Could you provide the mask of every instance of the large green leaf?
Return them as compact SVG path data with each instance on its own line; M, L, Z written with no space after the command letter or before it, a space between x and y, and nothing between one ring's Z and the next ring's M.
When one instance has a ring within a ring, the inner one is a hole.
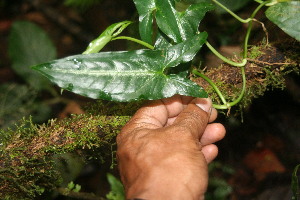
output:
M268 8L266 12L266 16L274 23L279 27L285 32L299 41L300 41L300 1L289 1L291 2L286 2L278 3Z
M172 41L163 33L159 30L158 29L157 37L155 43L155 49L164 49L168 48L172 46L172 42L171 44Z
M53 44L45 32L40 28L36 25L30 22L24 21L18 21L13 23L10 35L9 42L9 54L12 61L12 67L16 73L26 80L32 87L38 90L46 88L50 86L50 82L42 76L31 70L29 66L35 65L42 62L46 62L52 60L56 58L56 52L55 48Z
M193 4L189 6L185 11L180 12L175 9L175 0L147 0L149 1L141 0L134 0L137 9L139 14L140 28L140 34L142 39L148 43L152 43L153 32L152 29L153 20L153 16L154 10L157 24L160 30L170 38L176 43L179 43L193 36L197 33L199 24L202 19L207 11L211 10L215 7L211 3L203 2L197 4Z
M207 95L203 89L195 83L186 78L173 74L167 75L168 68L174 67L179 64L190 61L201 47L205 41L207 34L201 33L184 42L174 46L166 50L143 50L115 52L104 52L96 54L77 55L35 66L33 68L39 71L51 80L63 88L79 94L93 98L98 98L117 101L127 101L145 99L159 99L172 96L176 94L198 97L206 97Z

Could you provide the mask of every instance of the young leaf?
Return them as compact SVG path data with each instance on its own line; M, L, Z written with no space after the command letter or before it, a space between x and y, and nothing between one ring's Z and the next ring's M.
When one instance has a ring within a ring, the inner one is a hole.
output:
M300 41L300 1L288 1L290 2L286 2L278 3L268 8L266 12L266 16L274 23L289 35L299 41Z
M12 61L12 67L16 73L22 77L26 81L34 88L38 90L45 89L50 86L50 82L42 76L41 76L30 69L29 66L35 65L39 63L44 62L55 59L56 55L56 50L53 44L45 32L40 28L36 25L30 22L24 21L16 21L12 26L12 27L9 39L9 54Z
M102 33L99 37L94 40L89 44L87 49L82 53L84 54L96 53L98 52L109 42L115 37L119 35L126 27L132 23L131 21L121 21L123 22L116 23L111 25L104 31Z
M197 97L206 97L207 95L203 89L195 83L178 75L168 75L164 72L169 68L174 67L180 63L190 61L201 47L205 41L207 34L201 33L188 40L181 44L176 45L166 50L142 50L134 51L106 52L95 54L77 55L35 66L33 68L39 71L51 80L63 88L79 94L93 98L98 98L117 101L127 101L145 99L159 99L169 97L178 94Z

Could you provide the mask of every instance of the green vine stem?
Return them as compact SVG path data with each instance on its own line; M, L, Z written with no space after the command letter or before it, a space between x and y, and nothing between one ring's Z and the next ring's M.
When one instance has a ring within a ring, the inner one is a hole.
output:
M235 105L241 101L244 95L246 88L246 80L245 67L241 67L242 81L243 85L242 86L242 90L238 98L232 102L229 103L230 107L234 106Z
M245 19L240 18L240 17L233 12L225 6L216 0L212 0L212 1L225 10L235 18L242 23L247 23L251 21L252 20L251 18Z
M248 59L244 58L241 63L238 63L230 60L222 55L215 49L213 48L215 47L211 46L209 42L204 43L207 45L207 46L212 52L213 53L219 58L223 61L233 66L241 67L245 66L246 62L247 64L247 60Z
M260 0L253 0L256 2L260 4L264 3L264 1Z
M214 2L225 10L238 20L243 23L247 23L249 24L247 30L245 38L243 55L243 59L241 63L234 62L230 60L222 55L216 50L207 42L205 43L210 50L219 58L225 62L233 66L241 67L242 83L242 89L240 94L238 98L235 100L229 103L227 102L222 93L219 89L214 83L214 82L207 77L196 70L193 70L192 73L202 78L208 82L212 87L215 91L221 100L223 104L224 105L219 105L213 104L214 107L218 109L228 109L233 106L239 103L242 99L245 93L246 87L246 81L245 66L247 62L247 57L248 43L250 35L252 28L252 23L254 18L257 13L262 7L270 2L271 1L265 1L265 2L258 0L255 1L261 4L254 10L254 11L249 18L245 20L241 18L234 13L216 0L211 0Z
M192 73L202 78L210 84L213 88L220 98L223 104L224 105L220 105L214 104L212 105L217 109L228 109L233 106L240 102L244 95L246 88L246 78L245 71L244 67L241 67L242 81L243 85L242 86L242 90L239 96L236 100L233 101L228 103L224 97L222 93L219 89L214 83L213 81L208 78L208 77L194 69L193 69Z
M250 18L251 20L249 22L245 38L244 47L243 58L245 59L247 56L248 43L250 36L250 35L252 28L253 23L253 19L259 10L266 4L270 2L271 1L268 1L261 3L254 11L251 15Z
M211 81L208 77L203 74L199 72L195 69L193 69L192 72L193 74L198 76L202 78L206 81L212 86L215 91L219 96L221 100L224 105L227 105L227 102L222 93L212 80ZM213 105L216 106L220 106L218 105Z
M114 40L123 39L135 42L148 48L152 50L154 49L154 46L151 45L145 42L138 39L126 36L118 36L120 37L115 37L111 39Z

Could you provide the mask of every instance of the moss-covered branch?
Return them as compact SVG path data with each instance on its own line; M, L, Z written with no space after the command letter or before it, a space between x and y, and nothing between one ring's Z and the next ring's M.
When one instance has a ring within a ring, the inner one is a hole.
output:
M56 159L61 155L68 153L78 155L85 160L93 159L104 160L111 156L111 146L115 144L115 137L121 128L129 119L138 106L137 104L116 104L100 102L89 106L89 110L86 114L78 115L73 115L72 117L61 120L50 120L48 124L40 125L33 124L30 119L23 119L15 129L5 130L1 130L0 167L1 165L0 176L0 199L35 199L41 195L46 194L59 187L63 180L63 176L60 172L59 166Z
M269 45L262 44L251 47L248 52L248 62L245 67L246 83L246 90L243 99L239 104L240 108L245 108L251 103L253 99L263 95L268 89L281 88L281 89L285 88L285 76L292 72L299 73L300 69L299 65L300 61L299 48L299 42L292 40L290 41L286 41L279 44L267 44ZM201 72L214 83L228 103L229 102L239 97L242 86L242 76L239 68L227 64L223 64L218 67L211 68ZM193 77L192 80L199 84L205 89L216 104L222 104L223 101L215 91L213 87L207 81L200 77Z

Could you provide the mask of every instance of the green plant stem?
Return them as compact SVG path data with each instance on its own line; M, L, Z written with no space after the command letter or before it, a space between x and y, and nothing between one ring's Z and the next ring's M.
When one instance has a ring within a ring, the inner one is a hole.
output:
M239 21L243 23L247 23L251 21L252 20L251 18L245 19L240 18L240 17L233 12L225 6L216 0L212 0L212 1L225 10L235 18Z
M115 37L111 40L114 40L123 39L135 42L148 48L152 50L154 49L154 46L151 45L145 42L138 39L126 36L118 36L120 37Z
M252 28L253 23L253 19L259 10L266 4L270 2L271 1L267 1L262 3L254 10L255 11L251 14L250 18L251 20L249 22L246 34L244 43L244 47L243 58L245 59L247 56L248 40L249 42L250 35Z
M204 43L207 45L207 46L212 52L213 53L219 58L223 61L229 64L234 66L241 67L245 66L246 62L247 64L247 60L248 59L244 58L241 63L238 63L230 60L222 55L213 47L209 44L209 42Z
M230 10L216 0L211 0L214 2L225 10L238 20L243 23L247 23L249 24L247 30L245 38L244 46L243 59L241 63L237 63L230 60L223 56L218 52L207 42L206 43L207 47L218 57L225 62L231 65L241 67L242 81L243 85L242 86L242 90L238 98L232 102L228 103L221 92L217 87L209 78L195 70L194 69L192 73L201 77L209 83L217 93L224 105L217 105L213 104L215 108L220 109L227 109L235 105L241 101L245 93L246 87L246 81L245 66L247 62L247 55L248 43L250 36L250 35L252 28L253 20L258 11L265 5L271 1L262 2L264 1L258 0L254 0L260 4L254 11L251 15L250 18L246 19L247 20L242 19Z
M222 93L218 88L213 81L211 81L208 77L203 74L198 72L197 70L193 69L192 72L193 74L198 76L202 78L206 81L212 86L215 91L219 96L224 105L227 105L227 102Z
M241 101L244 95L246 88L246 78L245 71L245 67L241 67L242 81L243 85L242 86L242 90L238 98L232 102L229 103L230 107L234 106L235 105Z
M240 102L244 95L246 87L246 78L245 71L244 67L241 67L242 79L243 84L242 86L242 90L239 96L236 100L233 101L228 103L224 97L222 93L219 89L214 83L213 81L208 78L208 77L194 69L192 71L193 74L198 76L202 78L210 84L213 88L220 98L223 104L224 105L220 105L214 104L212 105L217 109L228 109L233 106Z
M261 4L265 2L264 1L258 0L253 0L256 2Z

